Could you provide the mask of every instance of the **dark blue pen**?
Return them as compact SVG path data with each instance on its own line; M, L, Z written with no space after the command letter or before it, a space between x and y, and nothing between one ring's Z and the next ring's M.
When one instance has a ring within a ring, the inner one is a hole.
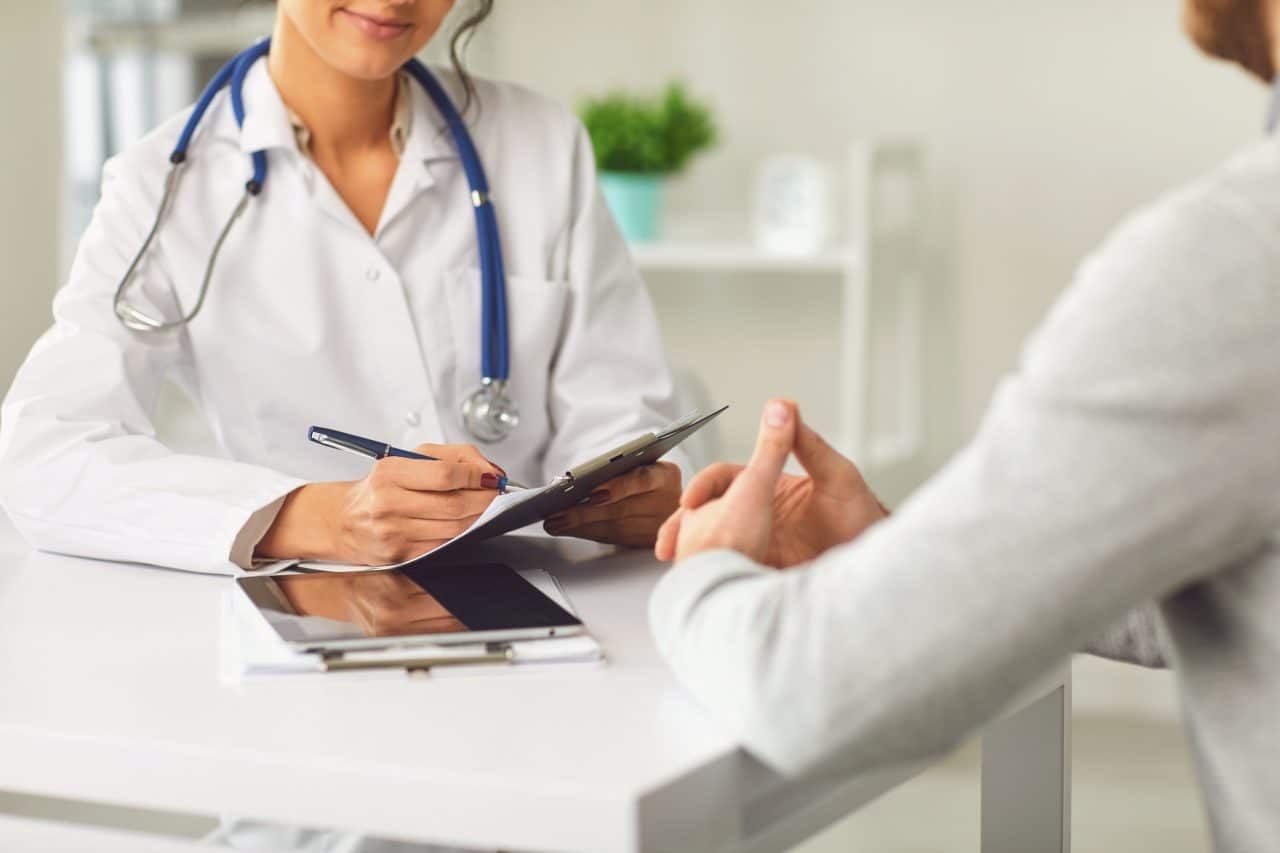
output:
M312 426L308 432L309 440L324 446L374 459L393 457L430 461L442 461L438 458L398 448L386 443L324 427ZM512 481L504 475L498 475L498 491L505 492L512 488L521 489L528 488Z

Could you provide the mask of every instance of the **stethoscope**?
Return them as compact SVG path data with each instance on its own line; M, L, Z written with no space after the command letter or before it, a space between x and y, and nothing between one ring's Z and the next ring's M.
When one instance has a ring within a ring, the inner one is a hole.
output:
M486 176L471 137L459 113L434 75L420 62L413 58L403 67L423 87L447 123L467 178L476 224L482 283L481 335L482 343L481 386L463 401L461 412L464 429L475 439L489 444L506 438L520 423L517 407L507 392L509 377L508 328L505 275L498 227ZM117 288L113 303L115 314L124 326L136 332L163 332L185 326L198 315L206 299L217 258L234 223L265 184L267 169L266 149L251 152L253 173L240 199L214 242L195 304L188 314L175 321L161 320L128 303L123 297L144 254L151 244L172 201L181 168L186 163L188 147L198 125L217 93L229 85L232 109L238 125L244 125L243 83L252 64L269 52L270 38L249 47L221 68L201 94L169 158L170 166L155 221Z

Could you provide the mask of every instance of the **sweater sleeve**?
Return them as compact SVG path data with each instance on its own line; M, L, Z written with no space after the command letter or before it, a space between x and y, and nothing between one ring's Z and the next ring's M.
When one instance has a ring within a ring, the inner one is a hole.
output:
M1166 668L1170 665L1162 647L1157 628L1155 607L1151 602L1131 609L1123 617L1090 641L1084 648L1087 653L1117 661L1153 668Z
M659 647L679 679L763 761L785 772L829 764L848 772L930 756L957 744L1034 681L1142 603L1160 599L1262 548L1280 513L1280 455L1273 451L1280 425L1280 301L1275 260L1247 227L1210 197L1173 198L1129 223L1089 262L1026 350L1020 369L1003 382L974 441L892 516L849 545L833 549L808 566L782 573L766 571L733 552L705 553L674 567L654 591L649 616Z

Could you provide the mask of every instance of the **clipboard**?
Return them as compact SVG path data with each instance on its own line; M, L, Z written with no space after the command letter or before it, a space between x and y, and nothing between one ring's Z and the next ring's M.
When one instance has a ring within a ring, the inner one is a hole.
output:
M470 529L426 554L400 564L395 567L426 567L466 545L501 535L544 520L549 517L586 501L594 490L609 481L638 467L655 462L720 415L730 407L724 406L708 414L696 413L656 433L646 433L573 468L543 487L513 494L514 500L489 517L482 516Z

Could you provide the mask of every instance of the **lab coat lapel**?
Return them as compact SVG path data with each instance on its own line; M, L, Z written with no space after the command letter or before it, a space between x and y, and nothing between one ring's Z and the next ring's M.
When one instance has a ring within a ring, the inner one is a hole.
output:
M382 327L390 333L378 337L388 359L406 372L400 379L404 388L421 387L424 391L419 402L406 410L400 441L410 446L423 441L448 442L448 433L441 422L438 403L452 398L445 387L432 387L440 371L431 364L433 348L424 337L430 339L433 333L420 327L421 319L414 316L407 283L400 279L402 271L394 272L395 282L379 281ZM412 83L409 89L412 118L404 150L373 238L381 248L386 230L424 194L437 185L437 169L458 168L458 158L446 126L427 95L418 84Z
M409 88L413 115L410 132L377 228L368 248L373 251L356 302L349 310L368 313L371 327L382 329L367 342L388 370L387 402L403 409L395 442L410 445L423 441L445 441L446 435L434 403L443 389L433 389L430 369L396 263L384 253L380 241L383 231L422 194L437 184L433 169L460 168L450 134L426 93L415 83ZM369 239L362 224L311 160L299 152L286 107L263 62L257 62L245 79L244 94L246 109L245 122L239 130L241 148L245 151L273 150L270 166L279 168L292 160L316 206L327 216ZM273 176L268 172L268 193Z
M442 118L421 86L414 82L409 89L412 113L411 125L400 164L382 212L376 232L378 236L422 194L437 184L437 170L460 168L460 162L451 136Z

